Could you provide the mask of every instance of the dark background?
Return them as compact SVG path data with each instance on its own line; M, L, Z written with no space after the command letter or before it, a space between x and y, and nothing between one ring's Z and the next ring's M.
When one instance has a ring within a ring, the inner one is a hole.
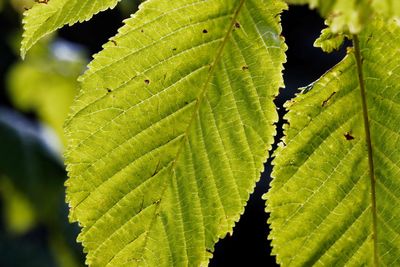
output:
M313 44L320 32L325 27L323 21L315 11L311 11L306 7L290 6L290 10L283 13L282 17L283 35L286 39L288 47L284 76L286 87L275 101L278 107L282 122L284 114L283 103L294 96L297 88L308 85L341 60L345 53L345 48L331 54L325 54L318 48L314 48ZM271 165L271 160L267 161L262 177L248 203L244 214L236 225L233 235L218 242L210 266L275 266L275 258L270 255L271 249L268 239L268 227L267 223L268 215L264 212L265 204L261 197L267 190L270 179ZM0 266L8 267L21 266L57 266L51 252L48 247L49 227L40 224L26 234L17 237L7 234L3 222L3 207L0 201ZM65 27L59 31L59 36L66 40L80 44L91 54L100 51L103 43L116 33L118 28L122 25L122 20L129 16L128 12L122 12L119 8L98 14L91 21L69 27ZM6 6L0 14L0 108L13 109L5 90L6 85L5 78L11 65L20 60L9 44L9 36L21 29L19 13L13 11L11 7ZM74 240L79 230L76 225L67 224L67 208L66 204L60 204L60 211L56 212L63 222L62 230L68 236L67 240L81 262L84 256L81 251L80 245L75 244ZM28 125L35 125L36 117L34 113L25 113L22 120ZM61 188L59 203L63 202L63 185L61 180L57 186ZM280 122L278 129L277 141L282 137L282 124ZM136 6L132 5L125 10L134 10ZM61 165L59 171L63 172ZM4 140L0 140L0 145Z

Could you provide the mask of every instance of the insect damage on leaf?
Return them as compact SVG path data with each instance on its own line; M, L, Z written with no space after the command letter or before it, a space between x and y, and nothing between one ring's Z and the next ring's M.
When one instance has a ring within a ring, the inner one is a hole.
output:
M276 0L211 0L207 1L189 0L182 1L148 0L141 5L138 12L132 16L90 64L87 72L80 78L82 91L74 104L66 128L70 141L66 155L69 177L67 183L67 199L71 207L70 217L81 224L83 228L79 238L88 254L87 263L91 265L125 266L133 257L143 266L198 266L207 264L217 241L231 231L239 218L260 174L274 139L277 116L273 101L283 83L282 74L285 46L280 35L279 14L286 5ZM97 88L107 88L112 91L113 98L104 96Z

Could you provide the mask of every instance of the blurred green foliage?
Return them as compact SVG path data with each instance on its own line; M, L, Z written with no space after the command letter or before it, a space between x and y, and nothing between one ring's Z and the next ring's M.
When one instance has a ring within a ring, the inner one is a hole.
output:
M14 110L0 106L0 210L2 219L0 223L0 266L14 267L21 266L36 266L40 267L53 266L68 267L83 266L84 257L80 244L76 243L76 237L79 230L77 225L68 224L68 208L64 200L64 188L63 184L66 179L62 156L64 140L62 129L62 125L68 113L70 104L78 91L77 78L83 71L87 62L87 57L79 46L57 39L53 36L45 40L33 49L25 61L18 60L14 65L5 67L10 71L1 74L6 86L2 90L6 91ZM0 1L1 15L11 18L13 12L18 14L34 2L31 0ZM20 29L16 29L2 38L17 56L19 51L20 35Z
M35 213L33 208L29 200L20 192L16 189L8 177L2 177L0 180L0 185L1 195L4 200L5 224L7 230L12 233L18 234L22 234L26 232L32 228L36 224Z
M50 39L34 47L25 60L17 63L12 69L8 76L8 91L13 104L22 111L27 112L34 112L42 122L47 124L54 129L64 144L65 143L62 126L68 114L69 108L78 90L77 78L82 72L86 64L85 56L78 51L74 50L73 45L64 42L52 43ZM49 48L50 44L53 44L53 52ZM68 59L64 56L68 53Z
M1 191L5 219L8 238L25 234L37 227L44 227L47 232L48 249L52 251L58 266L79 266L81 261L80 248L68 237L74 237L74 226L67 223L67 208L64 202L63 192L64 190L62 185L65 179L65 173L62 162L56 152L48 142L49 132L44 130L41 126L27 120L17 113L0 107L0 138L2 145L0 156ZM11 258L3 253L0 258L0 265L3 266L5 262L11 261L12 265L5 266L19 266L12 261L13 255L11 252ZM0 242L7 243L7 239L5 236ZM46 260L42 266L48 266Z
M19 52L21 33L20 23L22 13L34 4L35 0L0 0L0 20L5 19L15 25L11 28L4 25L1 38L1 52L0 77L3 82L1 92L8 100L0 99L0 261L0 266L15 267L23 266L44 267L72 267L84 265L84 257L81 245L75 241L79 231L78 225L68 223L68 207L65 203L65 192L64 183L66 176L62 155L65 144L62 126L68 114L70 105L78 91L77 78L85 69L89 59L84 47L60 39L55 35L46 38L33 48L24 61L19 59ZM117 10L124 16L129 16L137 7L138 1L128 1ZM13 64L4 66L5 62L13 62ZM4 102L8 107L2 106ZM2 72L5 68L8 72Z

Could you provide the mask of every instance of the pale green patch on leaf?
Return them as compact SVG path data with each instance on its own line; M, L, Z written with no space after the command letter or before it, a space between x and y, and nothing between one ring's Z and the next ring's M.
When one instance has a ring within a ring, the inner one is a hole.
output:
M339 32L344 32L357 33L361 31L361 29L371 21L371 17L375 14L389 19L400 16L400 1L396 0L287 0L285 1L291 4L308 4L312 8L317 8L323 17L329 20L331 26L332 32L336 33Z
M375 10L380 14L389 17L395 17L399 18L400 16L400 1L396 0L373 0L371 4L374 10Z
M79 222L83 229L79 237L87 253L87 263L94 266L197 266L207 264L217 241L232 231L234 224L239 218L260 174L274 139L275 123L278 119L273 101L283 83L281 74L286 48L280 35L279 14L285 6L282 2L274 0L179 0L149 0L144 3L133 17L125 21L125 25L95 58L81 79L81 93L74 103L66 128L69 143L66 159L70 178L66 184L71 220Z
M266 196L268 201L267 210L270 214L271 234L273 252L282 266L378 266L398 266L400 262L400 230L399 226L400 214L399 206L400 196L400 155L398 151L400 144L400 87L398 81L400 74L398 59L400 48L400 26L394 22L373 21L358 37L360 50L352 49L346 58L314 84L313 88L307 92L303 93L287 104L289 111L286 117L289 123L285 128L284 145L278 150L274 163L273 179L270 191ZM361 51L361 60L356 60L355 51ZM367 114L369 118L369 125L363 122ZM365 95L361 93L360 88L365 88ZM362 95L367 97L362 101ZM363 101L367 107L363 108Z
M50 33L62 27L67 24L72 25L78 22L88 21L95 14L110 8L114 8L115 6L120 0L42 0L38 0L34 6L25 12L23 21L24 29L23 38L21 48L21 54L23 58L27 51L40 39Z

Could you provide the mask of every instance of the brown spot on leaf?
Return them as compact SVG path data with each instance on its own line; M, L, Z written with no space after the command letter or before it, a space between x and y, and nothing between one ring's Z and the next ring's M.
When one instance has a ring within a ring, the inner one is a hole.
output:
M344 134L344 136L346 139L346 140L350 141L355 139L355 137L349 132L348 132Z
M117 42L115 40L111 40L112 43L116 46L117 46Z
M239 22L235 22L235 26L234 24L235 28L237 28L237 29L241 28L241 26Z
M327 99L323 101L321 106L323 107L326 106L331 99L336 93L335 90Z
M244 71L249 69L250 68L246 65L242 67L243 72Z

